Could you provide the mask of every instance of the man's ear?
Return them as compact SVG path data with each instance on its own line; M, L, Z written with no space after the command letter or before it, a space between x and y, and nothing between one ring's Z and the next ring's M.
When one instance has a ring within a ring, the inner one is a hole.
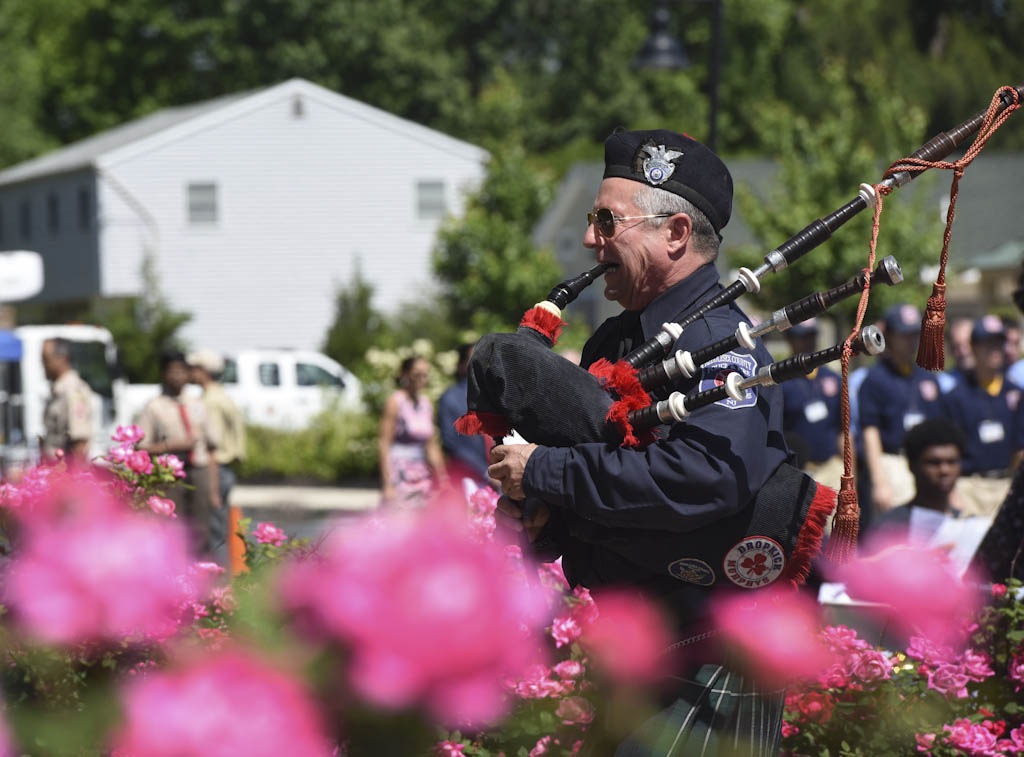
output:
M685 213L678 213L669 217L663 227L666 231L668 248L669 253L674 256L680 254L686 249L688 242L692 236L693 224L691 217Z

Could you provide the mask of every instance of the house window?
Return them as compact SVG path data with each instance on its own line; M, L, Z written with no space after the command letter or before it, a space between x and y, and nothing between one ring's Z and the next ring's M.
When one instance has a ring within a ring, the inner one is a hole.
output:
M439 180L422 180L417 182L417 218L421 220L441 219L446 213L444 181Z
M80 187L78 193L78 216L80 229L87 230L90 228L92 211L90 193L88 187Z
M47 198L47 222L48 228L51 233L56 233L59 229L59 209L59 197L54 193L50 193Z
M20 210L20 233L22 238L27 240L31 238L32 227L31 206L30 200L26 200L21 201Z
M258 366L259 383L263 386L280 386L280 371L277 363L260 363Z
M220 383L225 384L238 384L238 373L237 364L235 360L227 358L224 363L224 369L220 379Z
M189 222L193 224L202 224L215 223L218 218L217 195L217 186L213 183L190 183L187 188L188 214Z

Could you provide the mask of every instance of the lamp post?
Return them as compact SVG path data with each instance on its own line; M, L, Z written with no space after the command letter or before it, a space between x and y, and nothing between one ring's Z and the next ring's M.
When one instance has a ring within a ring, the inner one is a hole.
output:
M671 20L671 14L664 0L659 0L651 16L650 33L641 50L633 62L634 68L669 70L684 70L689 66L690 62L682 43L667 30ZM715 152L717 147L718 94L721 63L721 46L723 15L723 0L690 0L694 2L710 2L712 6L712 46L708 85L710 107L707 146Z

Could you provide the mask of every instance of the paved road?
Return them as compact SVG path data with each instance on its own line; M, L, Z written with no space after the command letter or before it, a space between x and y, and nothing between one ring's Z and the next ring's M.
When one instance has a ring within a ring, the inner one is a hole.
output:
M269 521L281 528L292 538L310 538L316 540L346 520L375 509L380 500L380 490L375 488L321 487L258 485L239 485L233 488L230 496L232 505L240 507L243 517L251 518L254 526L261 521Z

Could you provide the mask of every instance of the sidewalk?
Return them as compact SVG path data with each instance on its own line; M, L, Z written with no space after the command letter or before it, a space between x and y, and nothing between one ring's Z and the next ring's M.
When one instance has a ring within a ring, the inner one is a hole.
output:
M375 488L320 487L312 486L237 485L231 489L231 505L241 508L362 511L374 509L378 506L380 498L380 490Z

